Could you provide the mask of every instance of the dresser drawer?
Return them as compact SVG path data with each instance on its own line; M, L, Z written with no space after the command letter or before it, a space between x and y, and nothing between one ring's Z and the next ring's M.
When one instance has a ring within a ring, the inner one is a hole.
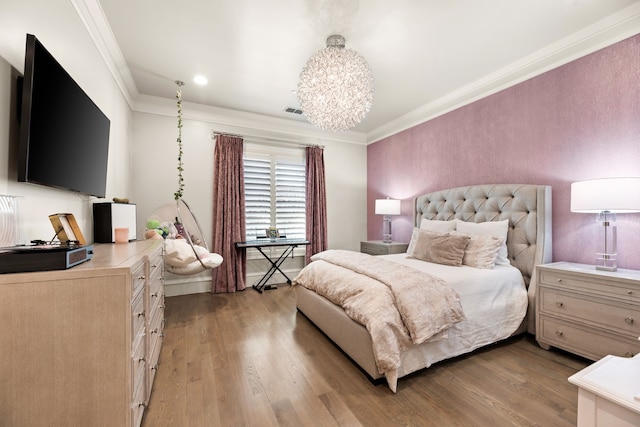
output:
M144 300L142 292L141 294L137 295L133 301L131 307L131 312L132 338L135 342L136 337L144 334L145 330L145 324L146 314Z
M133 283L133 288L132 293L134 299L137 295L143 291L146 281L146 263L142 263L134 269L131 276Z
M602 299L596 299L542 287L540 287L540 309L545 313L572 318L607 328L612 328L624 333L629 333L640 336L640 308L632 305L617 303Z
M591 293L621 298L628 301L640 302L640 287L611 278L598 275L594 267L594 275L586 275L566 273L559 271L541 269L540 272L539 282L557 288L573 289L581 293Z
M609 354L626 357L630 357L640 352L640 342L636 339L612 334L605 331L600 331L567 321L540 315L539 329L538 334L538 340L559 348L565 349L593 360L597 360Z

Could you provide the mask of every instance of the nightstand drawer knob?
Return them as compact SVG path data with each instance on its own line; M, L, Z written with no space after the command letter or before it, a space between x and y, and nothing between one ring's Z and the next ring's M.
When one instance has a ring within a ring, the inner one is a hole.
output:
M559 330L558 330L554 332L556 333L555 334L560 337L563 336L563 332Z
M558 308L562 308L564 304L562 303L564 302L558 301L555 303Z
M625 317L625 322L628 324L632 324L634 323L634 319L629 317L627 317L626 319Z
M627 291L627 295L632 295L633 293L633 291L629 290Z
M560 283L562 282L562 279L558 278L560 279L557 279L557 282Z

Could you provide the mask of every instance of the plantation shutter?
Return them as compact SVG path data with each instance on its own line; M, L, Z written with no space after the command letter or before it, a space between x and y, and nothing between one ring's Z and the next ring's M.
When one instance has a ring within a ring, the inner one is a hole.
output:
M252 240L265 235L265 230L272 226L278 228L281 234L285 234L287 238L306 238L305 200L306 191L305 161L302 157L256 154L245 152L244 165L245 190L246 230L246 240Z
M271 226L271 164L270 160L244 158L245 200L246 222L246 228L247 240L252 240L259 236L264 235L266 229Z
M282 161L276 161L275 168L275 172L276 228L284 232L288 238L305 238L306 234L305 202L306 192L305 164Z

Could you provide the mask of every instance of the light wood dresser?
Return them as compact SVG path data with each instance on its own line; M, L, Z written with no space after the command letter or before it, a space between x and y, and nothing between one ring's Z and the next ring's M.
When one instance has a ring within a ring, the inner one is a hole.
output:
M93 259L67 270L0 275L0 424L14 427L44 425L69 426L139 426L148 403L158 362L164 324L163 241L149 240L122 244L95 244Z
M536 331L536 339L543 348L547 349L551 346L566 350L592 360L598 360L607 355L630 357L640 353L640 277L640 271L621 269L615 272L597 271L594 266L563 262L558 262L537 266Z

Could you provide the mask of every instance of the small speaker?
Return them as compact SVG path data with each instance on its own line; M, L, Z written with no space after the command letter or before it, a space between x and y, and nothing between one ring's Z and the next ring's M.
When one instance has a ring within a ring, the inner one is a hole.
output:
M136 240L136 204L111 203L93 203L94 243L115 243L115 228L129 228L129 241Z

